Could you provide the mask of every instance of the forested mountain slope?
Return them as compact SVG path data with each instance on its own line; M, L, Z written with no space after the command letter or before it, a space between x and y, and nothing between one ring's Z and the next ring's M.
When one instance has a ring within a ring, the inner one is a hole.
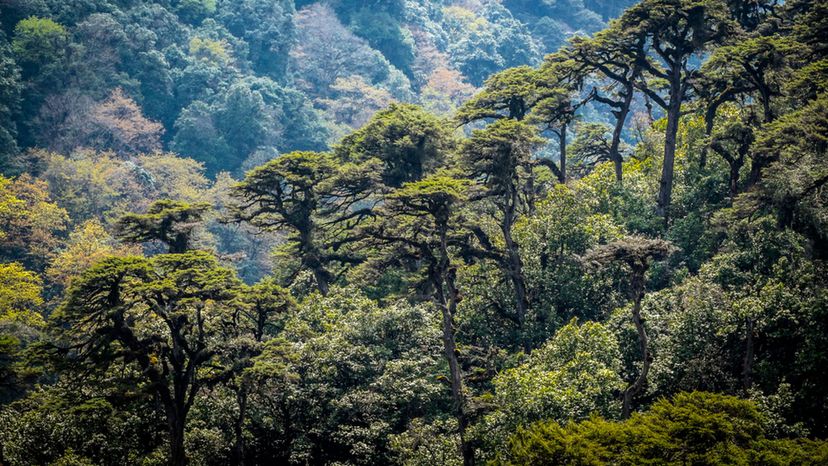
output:
M472 0L308 1L256 0L0 0L0 465L167 464L448 464L828 464L828 264L828 4L817 0L645 0L633 2Z
M8 166L17 150L35 146L68 153L79 146L105 150L167 149L203 162L210 174L223 170L237 173L280 152L325 148L392 101L417 102L444 114L473 93L488 75L507 67L526 64L537 65L545 53L555 51L570 35L597 31L626 4L525 2L422 0L304 2L261 0L86 1L6 0L2 12L4 79L8 84L0 161ZM136 126L132 141L123 141L115 121L108 121L94 109L108 103L117 109L129 103L112 93L119 88L142 108L123 124ZM146 125L141 116L162 126Z

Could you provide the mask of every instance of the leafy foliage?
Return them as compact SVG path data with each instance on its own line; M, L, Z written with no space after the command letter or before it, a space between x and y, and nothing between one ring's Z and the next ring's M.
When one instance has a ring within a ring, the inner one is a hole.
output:
M681 464L686 462L707 463L783 464L787 463L818 464L825 460L825 444L820 442L789 440L770 440L765 438L760 415L756 407L749 402L726 396L696 392L677 395L673 400L663 400L656 403L648 413L636 415L630 420L618 423L595 419L562 427L553 423L539 424L521 431L513 438L510 457L504 464L544 464L550 462L562 462L576 464L598 464L613 461L623 464L639 464L649 462L665 464Z

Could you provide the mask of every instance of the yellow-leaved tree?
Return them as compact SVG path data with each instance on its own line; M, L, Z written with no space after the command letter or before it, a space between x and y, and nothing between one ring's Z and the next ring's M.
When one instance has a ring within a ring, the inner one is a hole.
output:
M65 248L56 254L46 271L49 279L53 282L65 288L69 286L74 278L78 277L91 266L107 257L122 257L132 255L140 255L141 251L140 247L136 245L125 245L121 244L107 232L103 225L96 219L91 219L81 224L71 232Z
M40 327L44 325L44 319L38 308L44 303L41 294L41 278L35 273L27 270L19 263L13 262L11 263L0 263L0 326L9 323L20 323L34 327Z

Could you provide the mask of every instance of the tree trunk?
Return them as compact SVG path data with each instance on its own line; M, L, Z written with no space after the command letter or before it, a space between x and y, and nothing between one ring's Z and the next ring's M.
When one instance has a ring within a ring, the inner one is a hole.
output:
M322 262L313 237L313 224L302 226L299 230L299 236L300 250L304 251L302 258L303 266L311 271L316 282L317 288L323 296L328 294L329 288L329 275Z
M514 286L516 312L518 323L520 328L522 345L525 353L528 354L531 352L531 345L529 340L526 335L525 325L527 312L529 306L525 279L522 268L522 261L519 254L518 246L514 241L511 231L516 217L516 207L518 200L516 188L513 186L512 192L506 206L503 210L504 216L501 225L507 257L506 273Z
M524 192L528 215L532 216L536 213L535 200L535 176L530 166L525 186L525 190Z
M470 466L474 464L474 452L470 444L466 441L465 436L469 423L465 410L465 403L463 391L462 376L457 355L456 344L453 326L453 317L447 306L443 305L441 310L443 317L443 337L444 351L449 364L453 406L459 427L459 433L461 437L461 448L464 461L464 466Z
M442 314L442 323L444 351L449 364L450 378L453 406L458 423L462 454L464 466L473 466L475 462L473 446L466 439L466 432L469 425L469 421L466 411L462 374L457 353L453 318L456 308L458 294L454 280L454 273L450 268L447 247L447 235L444 228L440 233L440 263L436 268L436 274L433 275L432 280L435 287L435 297Z
M525 280L522 270L522 261L517 250L517 246L513 242L510 231L504 230L504 237L506 245L509 264L508 265L508 274L514 287L516 311L521 333L521 338L524 351L528 355L531 351L531 346L530 341L526 334L526 315L529 307Z
M745 353L743 361L743 385L745 390L749 390L752 386L752 381L754 354L754 328L755 324L753 318L746 318L746 330Z
M277 462L277 464L288 464L291 456L294 440L297 434L294 432L289 403L288 405L287 397L283 394L279 401L279 409L281 413L283 421L283 435L282 435L284 446L283 451L280 452L280 458L283 458L283 463Z
M718 100L710 105L708 107L705 113L705 135L708 139L711 135L714 127L715 119L719 105ZM702 149L700 156L699 163L700 168L704 169L706 167L708 151L709 150L706 144Z
M635 295L632 312L633 321L637 331L642 359L642 368L636 380L624 391L623 398L623 406L622 415L624 419L629 418L631 411L633 398L640 392L647 380L648 373L652 362L652 358L649 351L649 344L648 337L641 314L641 302L644 296L644 272L639 272L633 271L633 287Z
M659 216L663 217L665 226L668 224L672 193L674 173L675 154L682 99L682 85L680 75L681 71L680 67L676 66L673 72L673 77L670 88L670 99L667 111L667 125L665 135L665 140L663 166L661 178L656 212Z
M762 178L762 173L764 169L772 163L776 159L764 158L762 154L752 154L755 156L751 158L751 169L745 184L745 189L749 188L757 184Z
M184 443L185 430L188 411L188 387L192 390L197 390L193 384L194 368L188 363L186 342L178 325L170 329L172 345L170 359L172 380L171 393L167 392L163 395L170 435L170 465L175 466L183 466L188 464Z
M625 87L625 94L621 106L615 114L616 118L615 126L613 131L609 155L610 160L614 163L616 182L621 183L623 178L623 159L620 154L619 150L622 134L634 95L632 80Z
M329 287L327 273L321 266L314 266L313 271L314 277L317 284L317 288L323 296L327 295L329 291Z
M728 163L729 169L729 188L730 189L731 204L739 192L739 184L741 168L743 167L746 154L748 150L748 146L744 146L739 149L739 153L736 157L731 153L717 141L713 141L710 146L715 151Z
M168 247L168 252L171 254L181 254L185 252L189 249L189 238L188 234L183 233L179 233L174 236L171 241Z
M739 185L740 172L742 164L742 159L738 159L733 161L730 166L730 176L729 182L730 186L731 202L734 200L739 191L738 183Z
M509 102L509 118L519 121L521 121L525 118L526 112L526 104L522 98L512 98Z
M763 115L764 123L768 123L772 122L775 118L775 116L771 106L771 91L769 87L764 83L762 79L757 79L756 82L758 90L760 94L760 99L763 110Z
M186 466L188 463L184 443L185 421L183 413L176 413L174 409L172 413L168 413L168 424L170 437L169 441L170 455L170 466Z
M705 125L705 136L709 139L713 131L718 108L723 104L731 100L735 93L734 89L730 89L720 95L708 104L704 117ZM706 144L702 149L699 164L702 169L706 167L708 151L709 148Z
M565 122L561 127L559 135L560 157L560 168L559 179L560 183L566 183L567 178L566 167L566 159L567 137L567 125Z
M248 396L247 389L245 382L242 382L238 390L237 397L237 401L239 409L239 413L234 424L234 430L235 442L232 453L231 464L236 465L243 465L245 462L245 446L243 429L246 416L246 412Z

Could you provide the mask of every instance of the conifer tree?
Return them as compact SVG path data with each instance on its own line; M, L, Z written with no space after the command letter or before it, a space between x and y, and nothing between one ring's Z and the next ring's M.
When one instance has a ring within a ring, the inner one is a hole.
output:
M169 254L180 254L191 248L193 230L202 222L204 215L210 208L209 204L202 203L194 204L170 200L161 200L152 203L145 214L139 214L131 213L123 216L116 222L116 234L120 239L131 242L139 243L157 240L167 245Z
M646 292L646 274L649 269L651 260L663 260L673 253L677 249L667 241L634 236L630 236L606 245L600 246L589 251L585 256L586 262L600 265L619 264L627 269L629 276L628 292L633 304L631 312L633 322L637 331L642 361L641 368L637 377L627 388L623 394L623 416L626 418L630 416L634 397L644 388L652 361L649 340L644 321L641 315L641 304Z
M461 293L456 284L457 264L455 260L458 247L467 240L468 234L463 231L461 218L459 214L460 205L467 197L470 182L441 174L436 174L419 181L408 183L388 195L378 217L380 221L369 228L371 243L385 252L383 264L392 265L417 264L422 271L421 288L429 290L430 297L442 316L442 337L445 356L449 366L453 411L458 423L464 465L470 466L474 464L474 449L466 435L471 422L470 408L459 358L460 351L457 346L455 317Z

